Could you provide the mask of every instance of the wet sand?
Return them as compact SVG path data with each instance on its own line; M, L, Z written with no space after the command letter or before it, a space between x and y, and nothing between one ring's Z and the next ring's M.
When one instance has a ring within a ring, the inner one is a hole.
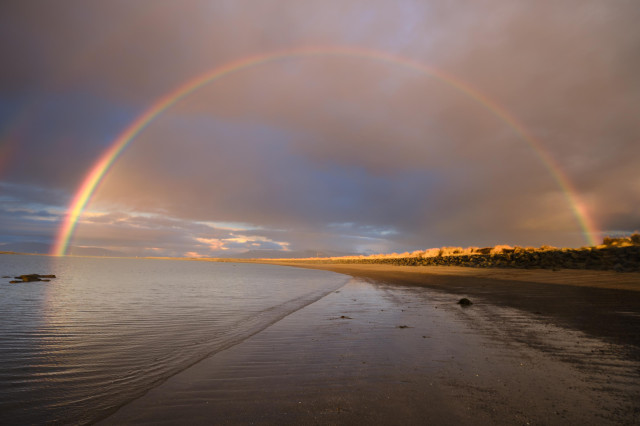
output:
M429 266L400 266L373 264L369 265L347 264L296 264L278 263L283 265L327 270L346 274L373 282L422 287L440 291L448 291L500 307L510 307L546 317L556 325L581 331L610 342L628 346L635 359L640 360L640 273L621 273L610 271L521 269L477 268Z
M305 268L327 270L342 273L349 275L389 281L415 284L419 285L433 283L436 277L471 278L475 281L467 281L472 285L476 283L475 279L486 279L515 282L529 282L609 289L640 291L640 273L622 273L610 271L564 269L555 271L546 269L479 268L450 266L401 266L385 264L367 264L315 263L304 261L253 261L249 263L264 263ZM445 287L451 284L452 280L443 280L439 283Z
M532 278L537 271L523 271L518 278L489 276L502 271L441 271L434 273L377 265L322 265L314 267L351 274L354 278L341 289L292 314L258 334L179 373L106 419L103 424L502 424L638 424L640 417L640 283L637 274L614 274L618 281L602 275L565 274L582 278L566 284L545 282L543 278ZM469 297L475 304L466 308L455 304L460 297Z

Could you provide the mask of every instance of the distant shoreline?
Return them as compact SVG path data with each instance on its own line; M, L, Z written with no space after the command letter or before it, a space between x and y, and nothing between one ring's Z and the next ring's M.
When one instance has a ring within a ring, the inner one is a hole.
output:
M286 263L292 266L310 264L345 265L385 265L417 267L436 266L494 269L543 269L557 271L568 269L573 270L587 270L625 272L640 272L640 234L635 233L628 237L614 238L605 238L602 244L593 247L571 248L560 248L545 246L538 248L501 245L481 248L477 247L444 247L412 252L372 255L302 258L190 258L190 260L229 262Z
M640 273L640 234L635 233L629 237L617 238L605 238L603 244L594 247L570 248L559 248L544 246L539 248L527 247L512 247L504 245L483 248L473 247L464 248L458 247L446 247L409 253L329 257L303 258L220 258L198 257L132 257L110 256L68 255L72 257L175 260L248 263L274 263L292 266L314 265L318 269L327 269L317 265L383 265L403 267L457 267L478 269L535 270L539 269L557 272L564 270L585 271L614 271L618 273ZM56 257L50 254L9 252L0 250L0 254L11 255L36 255Z
M544 246L540 248L528 248L501 246L482 248L471 247L466 249L452 247L420 251L412 253L364 256L352 256L321 258L289 259L247 259L253 261L286 262L300 264L381 264L399 266L447 266L481 268L525 269L545 269L557 271L562 269L614 271L619 272L640 272L640 235L634 234L631 238L605 239L609 243L593 247L585 247L577 249L559 248ZM214 261L226 261L221 258Z

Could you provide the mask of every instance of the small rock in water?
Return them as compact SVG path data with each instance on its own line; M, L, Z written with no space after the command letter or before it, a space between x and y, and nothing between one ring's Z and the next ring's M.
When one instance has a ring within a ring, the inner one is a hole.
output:
M1 278L12 278L9 276L4 276Z
M469 299L465 298L463 298L459 300L458 304L460 304L462 306L468 306L472 305L472 303Z
M400 325L396 328L404 329L405 328L409 328L409 326L405 325Z
M14 278L19 279L20 279L24 282L27 282L40 281L40 276L37 274L26 274Z
M22 275L15 277L13 277L17 280L21 280L21 282L47 281L51 281L49 280L43 280L44 278L48 279L52 278L56 278L56 276L52 274L48 275L30 274L24 274L26 275ZM18 282L20 281L15 281Z

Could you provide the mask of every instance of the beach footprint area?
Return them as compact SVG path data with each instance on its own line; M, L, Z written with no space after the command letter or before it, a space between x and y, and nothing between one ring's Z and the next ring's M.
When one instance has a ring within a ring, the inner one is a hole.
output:
M354 278L340 289L291 314L257 334L180 372L103 420L101 424L260 424L635 424L640 420L640 374L637 347L621 339L607 339L576 327L572 328L552 315L531 312L493 303L490 297L472 296L473 305L463 306L456 303L466 295L456 291L410 286ZM637 323L638 312L625 311L629 321ZM572 288L577 296L584 289Z

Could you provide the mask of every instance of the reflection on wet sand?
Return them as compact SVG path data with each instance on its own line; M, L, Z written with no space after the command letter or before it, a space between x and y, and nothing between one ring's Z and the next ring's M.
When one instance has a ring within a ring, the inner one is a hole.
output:
M494 304L486 295L472 295L455 288L448 291L354 279L341 289L292 314L258 334L183 371L105 420L105 424L147 423L178 423L187 418L191 424L526 424L612 424L637 422L640 397L638 360L628 346L606 340L556 321L553 315ZM466 307L456 304L462 295L471 298L475 304Z

